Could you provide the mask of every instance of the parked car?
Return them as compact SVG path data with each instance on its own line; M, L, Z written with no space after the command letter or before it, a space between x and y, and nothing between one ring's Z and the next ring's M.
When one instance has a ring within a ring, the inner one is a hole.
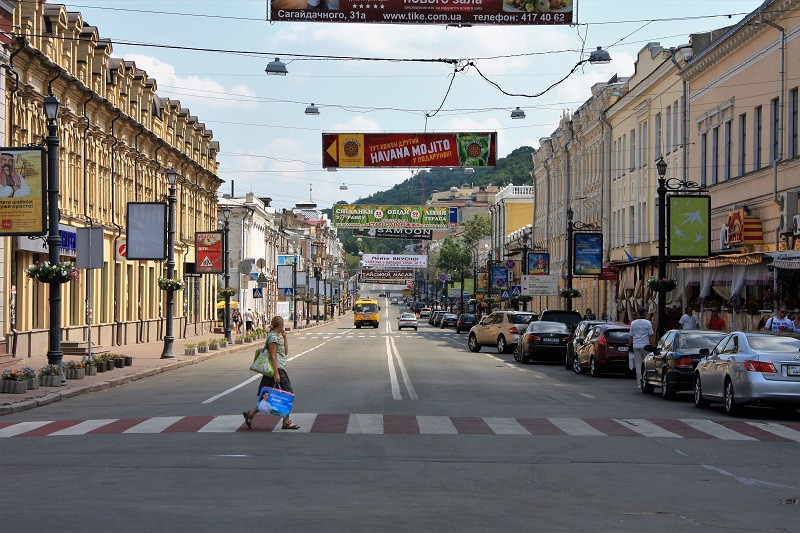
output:
M665 399L671 399L678 391L693 391L694 371L702 356L707 355L725 335L725 332L700 330L669 330L661 337L651 353L645 355L642 365L642 379L641 388L642 392L647 394L652 393L655 387L661 387L661 396Z
M392 298L390 302L390 305L398 305L398 299L396 298Z
M444 312L440 310L433 310L428 318L428 323L429 325L433 325L437 314L440 314Z
M469 331L471 327L477 323L477 318L475 314L467 313L462 313L459 317L456 326L456 332L460 334L462 330L463 331Z
M440 326L442 318L448 312L444 311L437 311L435 315L433 316L432 325L436 327Z
M577 326L582 320L582 316L579 311L571 310L559 310L555 309L549 310L546 309L539 314L538 320L545 321L552 321L565 323L569 327L571 332L575 330Z
M451 313L446 313L442 315L440 322L440 328L443 329L447 327L455 327L458 320L458 315Z
M398 316L398 332L404 328L412 328L416 331L418 327L417 322L416 314L408 312L410 313L403 313Z
M516 345L520 334L535 315L533 313L510 311L495 311L485 317L477 324L470 329L468 340L468 349L473 352L478 352L483 345L496 345L498 353L507 353L516 349Z
M630 375L628 347L629 329L627 325L619 323L605 323L592 326L588 331L585 339L579 340L573 362L573 372L582 373L587 367L592 377L598 377L604 372L616 372Z
M520 336L515 355L515 360L522 363L528 363L533 361L546 362L555 362L560 363L566 356L567 346L571 338L571 334L567 325L560 322L538 321L531 321L524 333Z
M430 317L431 313L431 308L427 307L421 307L419 311L419 317L421 318L425 318Z
M576 327L573 333L573 336L568 344L568 348L565 360L565 368L569 370L573 369L573 361L576 349L578 345L575 340L580 339L582 342L586 337L590 327L599 324L605 323L605 321L597 320L582 320Z
M733 332L726 335L709 354L700 360L694 372L694 402L699 409L705 407L712 401L723 401L726 414L735 415L746 405L782 406L794 410L800 408L800 334L785 334Z

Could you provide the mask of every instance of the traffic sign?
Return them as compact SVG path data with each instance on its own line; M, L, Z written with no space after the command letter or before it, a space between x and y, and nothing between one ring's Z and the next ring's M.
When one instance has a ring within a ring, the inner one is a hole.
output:
M447 280L447 275L443 273L439 275L439 281L444 282L448 281Z
M511 298L510 297L509 290L502 290L500 293L500 298L505 299Z
M253 288L253 298L256 299L262 299L263 297L263 289L261 288Z
M284 297L293 297L294 293L294 289L290 287L288 288L284 288L283 290L284 292L283 293Z
M504 262L504 264L505 268L509 270L513 270L516 264L514 260L510 259L509 259Z
M522 289L521 285L512 285L510 288L510 295L513 297L517 297L521 295L522 293Z

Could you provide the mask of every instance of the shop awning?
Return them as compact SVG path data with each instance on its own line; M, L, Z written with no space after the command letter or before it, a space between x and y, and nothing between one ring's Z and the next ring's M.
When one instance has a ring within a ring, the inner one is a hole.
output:
M773 258L772 266L775 268L785 270L800 270L800 251L795 250L793 251L770 252L765 255Z

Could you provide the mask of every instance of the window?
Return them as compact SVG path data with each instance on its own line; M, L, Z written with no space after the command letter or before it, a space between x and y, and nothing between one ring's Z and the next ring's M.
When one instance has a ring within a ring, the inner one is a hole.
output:
M661 129L662 125L662 118L660 113L655 115L655 136L656 134L655 142L656 154L655 152L656 159L662 156L662 133Z
M685 123L681 118L679 121L679 110L678 101L676 100L673 105L673 120L674 124L673 135L673 145L676 150L680 147L680 143L685 136ZM680 117L684 117L685 107L685 102L683 97L681 97L680 104ZM678 125L680 122L680 140L679 139L679 129Z
M635 235L636 222L635 217L635 207L631 206L629 209L629 243L632 244L636 242Z
M711 153L711 185L718 183L719 157L719 127L714 127L712 130Z
M645 201L639 203L639 242L643 242L648 240L647 208L647 205Z
M778 159L778 156L780 152L779 141L780 143L779 134L779 99L775 97L770 103L770 163Z
M754 162L753 170L760 170L762 162L762 106L757 106L754 111L754 137L753 142L754 158Z
M707 185L707 164L708 160L707 147L707 132L702 132L700 139L700 185Z
M745 175L746 171L746 114L741 114L739 117L739 141L738 145L739 153L738 172L739 176Z
M627 144L627 135L622 135L622 142L620 148L620 167L622 170L621 174L624 175L626 174L626 166L624 160L624 151Z
M789 154L789 158L793 158L798 156L798 87L789 91Z
M672 125L671 106L667 106L665 113L666 122L665 143L664 150L666 154L672 152L672 134L671 136Z
M630 149L629 160L629 168L632 172L636 167L635 163L636 153L636 144L635 140L636 140L635 130L630 130L630 144L629 151Z
M640 125L639 147L640 155L640 167L646 168L649 157L648 142L648 125L646 121Z
M731 179L731 168L732 164L731 159L732 159L731 144L732 124L730 120L729 120L724 123L723 153L723 180L727 181L727 180Z

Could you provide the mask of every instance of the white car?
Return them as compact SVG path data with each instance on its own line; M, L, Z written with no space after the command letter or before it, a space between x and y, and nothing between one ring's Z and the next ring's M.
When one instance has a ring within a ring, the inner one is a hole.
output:
M416 315L413 313L403 313L398 316L398 331L404 328L412 328L416 331L418 327Z

